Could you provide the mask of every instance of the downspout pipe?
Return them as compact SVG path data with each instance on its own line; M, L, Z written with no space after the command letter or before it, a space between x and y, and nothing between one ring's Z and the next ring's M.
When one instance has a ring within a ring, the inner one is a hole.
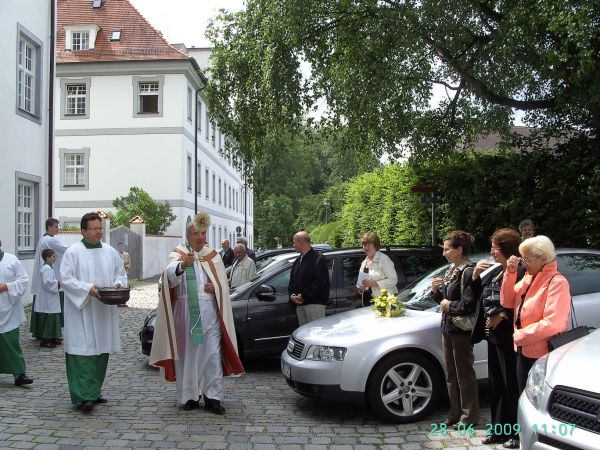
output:
M53 191L54 143L54 95L55 61L55 42L56 36L55 32L56 24L56 7L55 0L50 0L50 6L51 10L50 19L50 48L49 69L48 92L48 155L47 196L48 200L47 209L47 217L53 217Z

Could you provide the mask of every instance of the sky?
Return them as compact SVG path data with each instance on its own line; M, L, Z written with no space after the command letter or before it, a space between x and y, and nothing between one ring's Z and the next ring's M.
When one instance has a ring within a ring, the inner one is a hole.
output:
M188 47L210 47L210 42L204 35L209 19L216 17L220 8L230 11L238 11L244 8L244 0L129 0L155 28L160 31L170 44L183 43Z

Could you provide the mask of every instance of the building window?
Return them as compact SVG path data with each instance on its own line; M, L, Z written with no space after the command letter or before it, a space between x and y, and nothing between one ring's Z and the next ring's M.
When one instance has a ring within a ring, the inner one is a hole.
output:
M219 176L218 185L218 204L221 205L222 203L222 181L220 177Z
M18 32L17 37L17 57L16 92L17 96L16 101L16 112L20 115L41 123L41 98L42 42L18 23L17 28Z
M141 77L133 76L134 106L134 117L140 117L157 116L162 117L163 113L163 92L164 76L154 77Z
M207 167L205 170L205 197L207 201L209 198L209 170Z
M212 129L211 138L211 143L213 147L213 149L216 145L216 125L214 121L212 122L211 123L211 131Z
M110 41L113 42L117 42L121 40L121 29L113 29L111 32L111 36Z
M17 184L17 247L19 252L34 250L34 237L33 233L34 229L34 185L31 181L19 180Z
M192 114L193 96L193 92L192 90L189 86L187 89L187 117L190 122L192 121Z
M216 177L214 173L212 175L212 201L215 202L216 200Z
M226 207L227 207L227 184L225 181L223 184L223 206Z
M78 51L91 50L95 48L95 41L100 27L96 25L87 24L89 25L65 25L64 27L66 34L66 38L65 47L67 50ZM119 30L114 30L111 34L111 41L113 36L114 31L121 31Z
M197 166L197 174L196 185L197 195L200 196L201 194L201 163L198 163Z
M187 155L187 188L188 192L191 192L192 188L192 159L191 155Z
M89 31L73 31L72 34L72 51L83 50L90 50L90 35Z
M89 160L90 148L72 149L63 149L59 150L61 168L60 181L60 190L89 190Z
M61 119L65 120L80 119L89 119L90 92L91 78L85 78L83 79L61 79Z
M232 209L232 189L230 185L229 188L229 209Z
M197 129L199 134L201 132L201 128L202 110L202 104L203 103L199 102L197 104Z
M208 142L209 138L209 122L210 124L209 117L209 112L207 107L205 110L205 137Z

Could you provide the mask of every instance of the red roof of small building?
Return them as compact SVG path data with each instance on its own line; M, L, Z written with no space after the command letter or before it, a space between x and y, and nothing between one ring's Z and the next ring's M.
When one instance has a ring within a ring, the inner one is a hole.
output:
M97 62L114 61L157 60L188 60L189 58L167 43L160 33L154 28L128 0L102 0L100 8L92 8L92 0L57 0L56 63ZM95 48L91 50L80 50L76 51L66 50L66 35L65 26L91 24L100 26L95 42ZM121 37L119 41L111 42L111 32L116 29L121 29Z

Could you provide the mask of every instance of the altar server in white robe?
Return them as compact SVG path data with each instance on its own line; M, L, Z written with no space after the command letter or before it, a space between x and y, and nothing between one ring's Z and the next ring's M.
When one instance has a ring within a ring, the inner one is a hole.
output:
M200 212L189 224L186 231L187 243L179 246L169 255L169 262L162 277L161 299L159 303L150 363L161 368L161 373L167 381L176 381L178 403L182 405L184 410L192 410L199 407L199 400L203 396L205 408L215 414L224 414L225 410L221 403L224 393L223 376L243 374L244 370L237 353L237 344L225 268L220 255L206 244L206 230L210 224L210 216Z
M19 325L26 320L21 298L26 291L29 279L24 268L18 258L12 254L4 253L0 247L0 373L13 374L16 387L30 384L34 381L26 375L26 367L20 343Z
M82 241L70 246L64 255L61 267L61 281L65 294L65 315L64 342L68 383L72 403L78 406L84 412L92 411L95 404L107 402L101 393L110 353L121 351L118 311L116 306L103 304L99 299L98 287L127 287L127 279L123 263L117 251L112 247L101 242L103 234L101 217L96 213L88 213L81 218Z
M41 255L44 249L53 249L56 253L56 260L52 267L55 273L56 280L60 280L60 267L62 256L69 246L57 237L59 230L59 221L54 218L48 218L45 223L46 232L38 242L35 255L31 281L31 294L33 294L33 301L30 320L30 331L33 337L37 338L41 338L41 333L44 328L47 317L44 316L48 311L44 308L39 308L36 301L41 292L41 270L44 265L44 261ZM64 305L64 293L59 289L60 306L61 310L60 319L61 328L64 324L64 319L63 315ZM62 343L62 339L55 339L52 343L57 344Z

